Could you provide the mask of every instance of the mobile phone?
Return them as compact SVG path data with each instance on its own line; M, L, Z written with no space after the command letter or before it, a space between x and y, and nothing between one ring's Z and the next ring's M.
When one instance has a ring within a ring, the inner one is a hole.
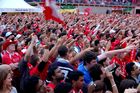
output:
M81 51L79 47L75 46L74 45L74 50L76 53L80 53L80 51Z
M106 67L105 70L111 72L116 66L115 62L114 64L113 62L112 64Z

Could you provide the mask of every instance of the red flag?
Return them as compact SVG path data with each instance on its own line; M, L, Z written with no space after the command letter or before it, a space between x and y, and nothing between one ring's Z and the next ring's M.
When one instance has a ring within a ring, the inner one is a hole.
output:
M62 15L59 13L58 8L56 5L56 2L52 0L46 0L46 4L45 9L43 12L46 20L50 20L51 19L59 23L64 25L66 23L64 23Z
M84 11L84 15L86 16L90 14L92 9L93 8L87 7L89 8L85 8Z

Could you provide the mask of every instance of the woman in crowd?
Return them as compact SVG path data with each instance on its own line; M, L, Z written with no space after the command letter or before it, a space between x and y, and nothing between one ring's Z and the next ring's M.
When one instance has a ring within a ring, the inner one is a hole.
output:
M1 65L0 68L0 76L1 74L0 79L0 93L17 93L17 91L15 87L13 87L11 81L12 83L12 71L10 67L11 66L5 65Z

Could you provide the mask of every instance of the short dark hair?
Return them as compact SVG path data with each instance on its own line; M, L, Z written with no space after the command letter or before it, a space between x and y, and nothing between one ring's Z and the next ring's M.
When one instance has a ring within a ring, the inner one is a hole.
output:
M111 40L111 42L113 42L117 39L113 37Z
M103 67L99 64L96 64L90 68L89 71L91 78L92 76L93 81L100 80L101 79L100 76L102 73L101 67Z
M106 35L102 33L100 33L99 36L100 38Z
M105 58L97 62L101 65L104 66L104 62L105 62L107 58Z
M110 70L113 71L114 75L115 73L118 67L119 69L120 65L117 63L114 64L116 65L114 69Z
M87 51L84 55L83 58L84 64L85 66L88 62L89 63L94 59L96 59L97 55L96 53L91 51Z
M65 35L67 35L67 33L68 32L64 31L57 36L60 38Z
M36 86L38 85L39 81L39 77L35 76L30 76L32 77L28 77L24 82L24 84L23 89L24 93L36 93Z
M69 93L72 89L72 85L70 83L64 82L66 83L62 82L64 83L60 83L55 87L54 92L55 93Z
M52 44L49 46L49 50L50 50L56 45Z
M128 37L128 31L129 30L125 31L124 36L127 37Z
M48 69L47 79L48 81L52 81L53 80L52 76L55 75L55 70L59 67L55 64L51 64Z
M36 55L32 55L30 58L30 62L33 67L35 67L38 61L39 61L39 57Z
M72 80L77 81L78 80L80 76L84 76L84 74L80 71L73 71L69 73L68 74L66 81L67 82L72 83Z
M27 29L31 29L31 24L28 24L26 25Z
M95 40L94 44L96 45L94 46L98 46L99 42L100 44L99 40Z
M119 91L119 93L124 93L125 89L132 88L136 88L138 85L134 80L127 79L123 80L120 84Z
M67 47L63 45L64 46L60 46L58 50L58 54L62 57L66 56L68 51L68 48Z
M125 67L126 71L129 76L131 75L131 71L135 70L133 68L133 66L136 64L132 62L129 63L125 65L127 66Z

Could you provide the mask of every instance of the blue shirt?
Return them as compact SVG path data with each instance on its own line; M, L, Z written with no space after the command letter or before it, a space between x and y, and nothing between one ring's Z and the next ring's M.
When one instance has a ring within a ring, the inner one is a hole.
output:
M87 85L92 82L92 79L90 75L88 70L87 70L83 64L82 62L78 67L78 70L84 73L84 80Z

